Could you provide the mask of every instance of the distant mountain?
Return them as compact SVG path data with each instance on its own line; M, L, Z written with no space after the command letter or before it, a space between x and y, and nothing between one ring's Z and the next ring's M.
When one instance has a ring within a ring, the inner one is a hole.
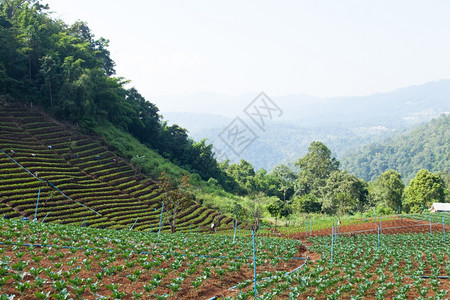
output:
M400 173L406 182L410 181L420 169L427 169L433 172L443 171L447 173L450 169L450 115L442 115L442 116L418 127L408 134L396 136L382 143L375 143L368 145L361 150L355 152L347 155L341 160L343 168L361 178L368 180L372 180L388 169L394 169Z
M280 107L286 107L284 119L303 125L327 125L331 124L354 128L363 127L376 127L381 126L392 129L406 127L428 121L437 117L441 114L450 112L450 80L441 80L420 85L399 89L392 92L361 97L348 97L319 99L302 96L288 96L275 98L277 103Z
M370 143L382 141L397 134L406 132L415 126L437 117L441 114L450 112L450 80L442 80L421 85L399 89L392 92L361 97L319 98L306 95L293 95L271 98L283 112L281 117L268 120L265 133L258 129L243 113L244 108L256 97L257 93L241 95L237 97L204 93L187 96L171 96L163 100L177 101L183 111L175 112L162 112L170 124L175 123L189 130L191 136L197 140L206 138L216 146L217 156L221 159L226 157L233 161L237 161L242 158L251 162L256 169L263 168L269 170L278 163L289 163L305 154L310 141L321 140L340 158L346 153L355 151ZM237 157L218 136L235 117L240 117L259 137ZM199 113L207 110L216 112L216 114ZM196 96L200 99L201 106L197 107Z

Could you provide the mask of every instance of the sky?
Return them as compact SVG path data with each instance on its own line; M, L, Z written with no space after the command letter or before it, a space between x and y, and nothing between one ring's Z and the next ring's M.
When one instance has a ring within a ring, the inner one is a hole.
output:
M450 41L448 33L450 26L450 1L442 0L373 0L312 0L308 1L298 0L267 1L263 0L229 1L201 0L179 1L129 0L125 1L97 0L47 0L54 18L58 18L70 24L77 20L86 21L97 39L103 37L110 40L111 57L116 63L117 76L125 77L149 100L155 103L163 111L177 111L177 102L170 99L202 92L236 96L263 91L270 96L280 96L296 94L306 94L318 97L359 96L391 91L395 89L437 80L450 78Z

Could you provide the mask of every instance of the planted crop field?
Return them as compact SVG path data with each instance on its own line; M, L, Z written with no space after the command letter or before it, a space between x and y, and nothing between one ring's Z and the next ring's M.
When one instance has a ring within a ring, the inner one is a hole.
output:
M389 217L386 221L386 218L381 218L361 220L350 225L343 225L339 227L339 233L343 235L377 234L379 226L381 234L417 233L443 232L442 214L433 214L431 223L424 218L420 219L414 219L415 215L402 217ZM296 239L304 240L310 236L311 234L308 226L308 231L304 230L295 233L287 234L285 236ZM327 228L317 229L313 226L312 234L315 236L330 236L332 232L331 226ZM446 230L450 232L450 225L445 225ZM447 223L450 218L447 215Z
M233 243L233 237L215 235L189 234L161 234L158 238L158 233L95 229L80 227L13 220L1 220L0 266L1 284L1 294L23 299L69 299L97 299L102 298L115 299L152 298L206 299L225 294L236 295L237 290L252 286L253 270L253 252L251 236L242 236ZM283 239L259 238L256 243L257 251L256 268L259 278L268 277L294 269L302 265L305 260L297 259L304 250L299 241ZM228 289L235 286L236 292Z
M254 262L256 266L257 299L448 299L450 268L450 243L448 236L444 242L444 232L423 233L338 235L314 235L303 242L295 239L256 237L254 261L253 254L252 233L243 229L234 242L233 236L181 233L175 234L99 229L13 220L1 220L0 269L0 295L6 299L12 295L20 299L180 299L255 299Z
M97 137L88 136L67 127L34 110L23 109L22 107L10 107L0 106L0 215L10 218L19 217L36 218L40 221L53 222L64 224L85 224L89 227L123 229L133 226L137 230L146 230L159 225L159 216L161 211L163 198L156 181L136 171L129 161L119 157L113 152ZM219 214L215 211L194 203L191 207L179 213L177 229L185 230L191 226L202 231L207 230L214 219L219 228L231 224L231 219ZM163 230L170 231L169 222L163 222ZM39 196L40 201L37 211L36 206Z

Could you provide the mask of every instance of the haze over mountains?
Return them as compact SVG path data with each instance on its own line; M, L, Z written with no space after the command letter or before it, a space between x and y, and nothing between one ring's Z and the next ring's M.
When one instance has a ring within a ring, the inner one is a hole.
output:
M271 98L284 113L279 117L273 116L272 120L267 119L264 132L247 118L243 110L259 93L250 93L238 96L228 96L209 93L201 93L185 96L170 96L158 98L157 103L169 124L175 123L189 130L190 135L196 140L207 138L215 147L219 160L229 158L233 163L245 158L257 169L263 168L269 170L279 163L290 163L305 154L308 146L314 140L322 140L340 159L346 153L355 151L371 142L381 141L394 135L412 128L421 123L429 121L443 113L450 114L450 80L441 80L420 85L403 88L390 92L361 97L318 98L306 95L291 95ZM240 117L255 133L257 137L240 155L234 154L219 136L235 117ZM178 107L176 112L164 110L168 101Z

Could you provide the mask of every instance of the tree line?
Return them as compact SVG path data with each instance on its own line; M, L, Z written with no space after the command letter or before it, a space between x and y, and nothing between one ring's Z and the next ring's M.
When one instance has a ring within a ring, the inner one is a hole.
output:
M16 102L29 107L38 104L58 119L72 122L87 130L107 121L112 123L117 127L130 133L145 145L158 151L161 155L189 171L200 175L202 179L207 180L212 177L226 186L226 174L222 173L214 156L211 145L204 141L196 142L189 137L187 130L177 125L169 126L160 114L157 106L144 98L135 87L125 88L128 81L121 77L116 77L115 64L108 49L109 40L102 38L97 39L85 22L78 21L69 26L60 20L52 18L49 7L36 0L2 0L0 4L0 103Z
M354 153L349 154L342 159L342 163L345 168L358 176L368 181L373 180L382 173L390 169L394 169L399 172L402 176L404 183L408 183L415 175L419 170L424 169L434 172L449 170L450 134L450 114L444 114L428 123L422 125L407 134L398 135L382 143L373 143Z
M297 160L293 166L278 165L269 173L264 170L254 171L250 163L243 160L238 164L223 163L221 166L228 175L234 179L238 186L237 193L252 197L256 195L273 196L277 199L265 208L276 219L284 217L288 218L291 213L324 213L340 217L347 214L361 213L376 210L377 214L392 214L404 212L417 213L430 206L435 202L450 202L449 184L450 174L446 172L433 173L425 169L419 170L406 187L400 173L392 169L387 170L370 182L361 179L345 170L340 170L340 163L332 154L329 148L320 141L315 141L310 144L307 154Z

